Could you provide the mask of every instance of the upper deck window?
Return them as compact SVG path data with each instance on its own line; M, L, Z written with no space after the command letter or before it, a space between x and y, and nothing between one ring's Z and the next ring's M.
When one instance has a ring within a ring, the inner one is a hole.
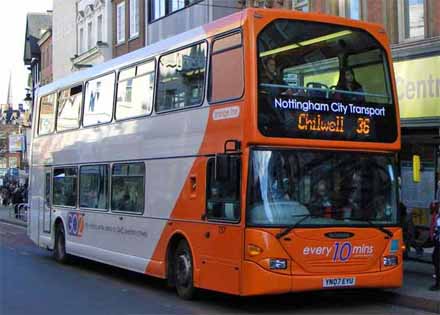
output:
M74 129L79 127L79 115L80 107L82 100L82 84L74 87L65 89L59 93L58 105L57 114L57 131L62 131L67 130Z
M55 120L56 98L56 93L52 93L41 98L40 105L39 119L38 132L39 135L44 135L49 134L54 132L55 128Z
M110 122L112 118L115 75L116 74L111 73L93 80L88 81L86 84L84 109L83 126L89 126Z
M157 111L163 111L177 109L201 104L204 96L204 87L206 68L206 43L201 43L161 57L159 61L159 78L157 96Z
M242 33L237 33L214 40L211 61L209 97L209 102L219 102L239 98L242 96L244 87L244 67L242 40Z
M261 133L267 136L361 141L394 142L397 136L397 127L395 110L393 102L388 64L386 54L381 45L370 35L363 31L336 25L301 21L277 20L267 26L258 36L259 76L259 128Z
M116 119L118 120L150 114L152 109L154 86L155 66L154 61L149 61L149 62L137 65L121 71L119 75L116 110Z

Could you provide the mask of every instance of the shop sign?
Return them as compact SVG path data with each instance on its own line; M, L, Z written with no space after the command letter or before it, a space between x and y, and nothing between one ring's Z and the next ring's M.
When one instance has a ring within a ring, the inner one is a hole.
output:
M407 118L440 117L440 55L434 57L422 58L398 62L394 63L394 67L396 78L397 88L400 110L400 118Z

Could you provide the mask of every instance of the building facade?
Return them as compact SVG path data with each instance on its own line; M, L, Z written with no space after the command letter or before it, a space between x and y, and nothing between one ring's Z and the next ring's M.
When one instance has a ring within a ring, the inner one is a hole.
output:
M113 0L112 3L113 28L112 26L113 42L113 56L116 57L146 46L145 36L146 32L146 5L148 1L142 0Z
M24 46L24 52L23 61L30 71L29 86L33 95L35 89L39 87L41 82L42 69L41 68L42 57L40 47L38 43L44 34L52 28L52 12L47 12L45 13L28 13L26 21L26 28Z
M52 30L50 29L43 34L41 38L38 42L40 48L41 56L41 80L40 84L43 85L47 84L53 81L52 53Z
M81 0L76 3L76 52L72 59L72 66L74 70L77 70L95 65L106 61L112 58L112 34L111 30L112 24L112 10L110 0Z
M151 0L147 9L148 27L147 25L146 42L148 45L210 22L238 11L245 7L246 1L228 0L206 0L202 1L194 0L187 0L183 1L175 0Z
M53 0L53 19L52 34L53 56L53 79L57 80L66 76L72 73L72 60L77 52L76 31L76 6L77 0Z

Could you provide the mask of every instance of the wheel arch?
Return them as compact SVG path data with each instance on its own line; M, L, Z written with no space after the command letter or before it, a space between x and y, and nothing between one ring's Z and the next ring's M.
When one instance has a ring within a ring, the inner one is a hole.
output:
M169 286L174 286L174 264L172 256L181 240L185 240L187 243L191 252L193 263L194 270L197 269L195 256L193 247L190 241L188 236L182 231L175 231L169 239L167 246L165 260L165 275L167 282Z
M52 250L54 249L55 243L56 234L57 228L58 225L62 225L64 229L64 230L66 234L66 227L63 219L61 216L57 216L54 221L53 223L51 239Z

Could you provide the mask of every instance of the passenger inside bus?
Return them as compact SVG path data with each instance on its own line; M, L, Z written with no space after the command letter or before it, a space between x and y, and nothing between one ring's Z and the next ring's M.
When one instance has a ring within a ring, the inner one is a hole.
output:
M271 178L273 179L270 187L271 191L271 197L276 201L287 200L291 200L291 192L289 191L292 185L289 179L291 177L289 173L290 173L290 169L287 157L286 157L281 154L274 159L273 158L272 169L272 174Z
M293 93L292 89L288 88L288 84L284 81L280 74L275 57L271 56L263 61L263 71L261 77L261 83L266 84L266 85L262 91L268 94L273 97L285 94L291 96ZM285 86L286 88L280 87Z
M336 97L338 97L345 101L364 102L365 100L364 95L358 93L364 93L363 88L360 83L356 80L354 72L352 68L345 68L341 69L338 83L335 90L342 91L346 91L349 93L340 92L341 93L336 93ZM355 92L351 94L350 92Z
M315 187L315 191L310 201L309 209L313 215L322 216L329 218L333 217L335 209L325 180L321 179Z

